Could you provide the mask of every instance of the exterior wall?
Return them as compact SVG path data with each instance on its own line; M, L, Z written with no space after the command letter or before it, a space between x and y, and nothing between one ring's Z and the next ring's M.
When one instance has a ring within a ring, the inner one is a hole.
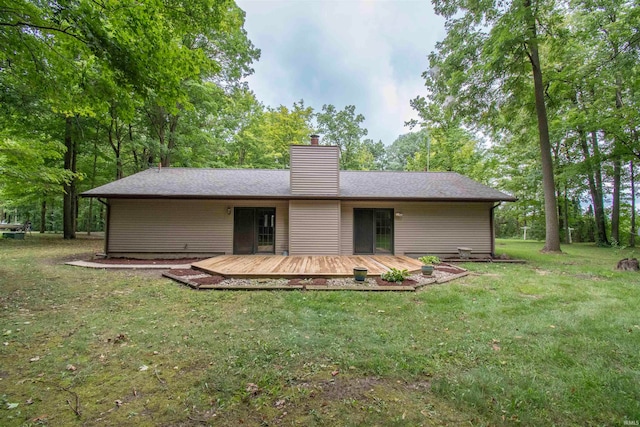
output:
M289 205L289 238L291 255L340 255L340 202L335 200L290 200Z
M485 255L490 254L492 250L493 232L491 228L491 203L442 203L420 202L343 202L341 209L341 244L340 251L342 255L353 255L353 208L394 208L395 214L402 213L401 217L395 216L394 229L395 255L403 255L437 254L444 255L457 253L457 247L472 247L472 255Z
M292 195L315 196L337 196L339 193L339 148L335 146L320 146L292 145L290 148L290 187Z
M472 255L491 254L493 235L490 218L492 203L368 202L358 202L331 200L221 200L109 199L109 222L106 253L110 256L189 256L233 253L233 207L276 207L276 255L288 250L291 255L353 255L353 208L393 208L396 213L402 213L402 217L395 216L394 227L395 255L439 254L443 255L457 253L457 247L466 246L473 248ZM227 208L231 209L232 215L227 215Z
M171 254L178 256L221 254L233 254L233 210L234 206L261 207L276 207L276 254L288 249L288 201L252 200L218 200L110 199L107 255L112 256L149 256L153 254ZM232 215L227 215L227 208L231 208Z

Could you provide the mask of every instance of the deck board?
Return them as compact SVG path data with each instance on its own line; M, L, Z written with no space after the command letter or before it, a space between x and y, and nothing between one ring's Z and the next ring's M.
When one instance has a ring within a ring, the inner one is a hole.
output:
M228 277L246 278L254 277L349 277L353 275L353 268L358 267L368 268L368 276L378 276L392 268L405 269L411 272L416 272L420 270L422 264L417 260L404 256L394 256L390 255L378 256L364 256L360 255L348 256L291 256L269 255L223 255L200 261L192 264L194 268Z

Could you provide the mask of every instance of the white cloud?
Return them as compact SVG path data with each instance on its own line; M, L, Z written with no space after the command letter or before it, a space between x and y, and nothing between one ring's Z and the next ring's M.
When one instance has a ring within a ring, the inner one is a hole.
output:
M326 1L239 0L238 4L247 14L245 27L252 42L262 50L262 57L255 67L255 74L249 78L249 83L259 99L268 105L290 105L299 99L318 110L325 104L332 104L340 109L352 103L366 118L365 125L369 131L368 137L390 144L399 135L408 131L403 125L405 121L416 116L409 104L409 100L424 93L424 82L420 74L428 68L427 55L444 35L443 20L433 14L430 3L425 1Z

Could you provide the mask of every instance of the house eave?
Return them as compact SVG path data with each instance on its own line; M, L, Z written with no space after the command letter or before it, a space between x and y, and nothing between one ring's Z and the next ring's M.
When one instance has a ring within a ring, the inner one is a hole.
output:
M221 199L228 200L259 200L263 199L278 200L332 200L355 201L382 201L415 202L471 202L475 203L482 202L514 202L518 199L514 197L492 198L428 197L392 197L370 196L333 196L315 195L311 196L293 195L178 195L156 194L89 194L83 193L79 196L86 198L123 199L164 199L217 200Z

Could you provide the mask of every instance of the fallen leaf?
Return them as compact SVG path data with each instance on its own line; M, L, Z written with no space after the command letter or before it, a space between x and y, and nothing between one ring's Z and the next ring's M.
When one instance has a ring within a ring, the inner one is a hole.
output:
M333 376L337 376L339 374L339 370L335 370L331 372L332 377Z
M146 371L150 368L146 365L142 365L141 367L140 365L139 371Z
M275 402L275 406L276 408L280 408L284 407L284 406L286 402L284 399L280 399Z
M74 365L70 364L69 363L66 367L66 370L71 371L76 371L77 369Z
M7 409L14 409L18 407L19 405L19 403L8 403L7 401L6 406L7 404Z
M500 351L501 348L499 348L501 347L495 344L493 344L492 347L494 351Z

